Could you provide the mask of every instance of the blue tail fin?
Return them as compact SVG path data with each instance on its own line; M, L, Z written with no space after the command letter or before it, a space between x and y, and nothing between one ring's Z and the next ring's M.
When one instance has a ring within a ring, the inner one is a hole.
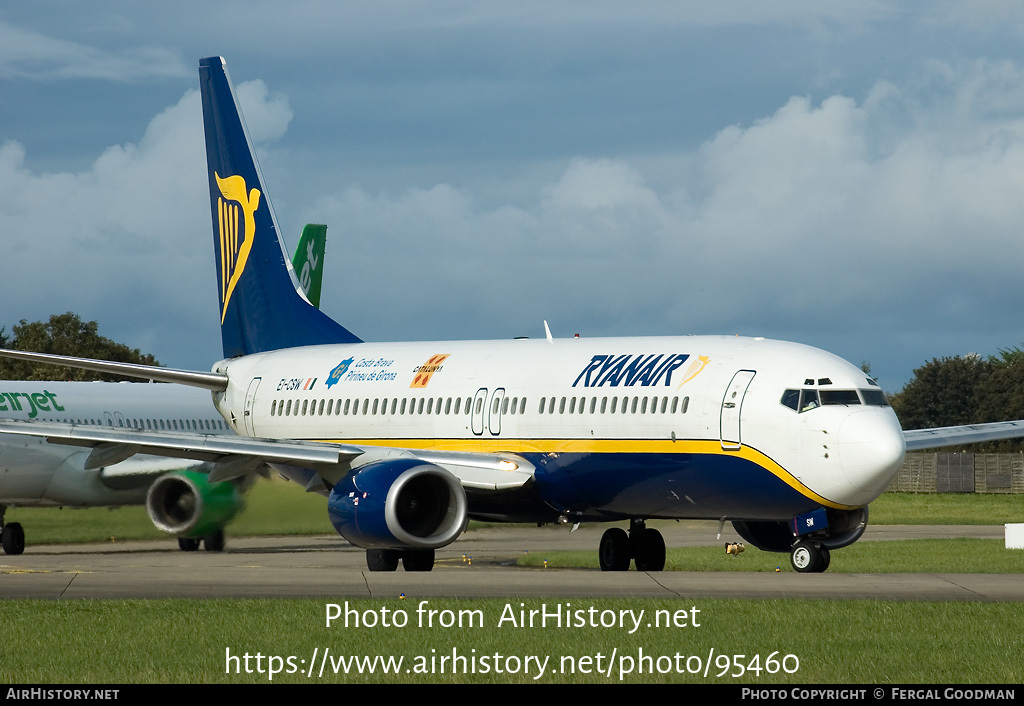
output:
M230 357L303 345L361 342L356 336L311 305L302 294L280 238L277 225L223 59L212 57L200 60L200 77L210 189L215 257L217 264L224 356Z

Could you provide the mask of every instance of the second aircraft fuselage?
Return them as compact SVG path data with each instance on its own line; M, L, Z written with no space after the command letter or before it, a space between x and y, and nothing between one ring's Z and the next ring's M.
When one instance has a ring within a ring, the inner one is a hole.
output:
M211 406L209 392L177 385L133 383L42 381L2 381L0 385L0 418L31 421L53 421L89 427L129 428L159 431L223 434L230 432ZM116 468L84 469L90 449L77 446L50 444L43 438L2 434L0 438L0 504L45 505L76 507L132 505L144 502L152 475L118 475ZM153 459L163 466L169 465L166 459ZM132 463L141 469L145 462L137 460Z

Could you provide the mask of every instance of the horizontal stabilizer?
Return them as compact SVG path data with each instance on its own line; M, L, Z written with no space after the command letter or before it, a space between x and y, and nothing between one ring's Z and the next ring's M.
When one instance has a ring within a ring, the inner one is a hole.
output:
M219 373L198 371L191 371L138 364L126 363L31 352L0 349L1 357L82 369L154 381L187 385L215 391L222 391L226 389L228 380L227 376Z

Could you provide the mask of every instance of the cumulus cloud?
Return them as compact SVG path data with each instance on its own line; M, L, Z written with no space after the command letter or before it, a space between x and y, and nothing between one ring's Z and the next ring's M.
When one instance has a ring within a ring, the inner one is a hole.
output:
M546 317L591 334L714 332L841 332L879 339L897 333L970 328L994 317L1017 316L1021 224L1024 220L1024 95L1021 68L1011 63L968 62L956 65L938 64L904 86L881 82L861 101L837 94L815 102L806 96L793 96L772 114L750 124L725 127L692 153L673 156L675 176L651 187L638 167L623 159L574 159L555 182L536 185L531 202L486 208L478 206L471 189L442 185L395 194L370 194L356 186L322 198L307 211L344 230L343 260L382 263L387 287L373 268L347 272L345 292L373 292L374 307L354 307L360 324L390 337L453 336L514 334ZM448 308L463 316L435 318L430 313Z
M906 82L879 82L859 100L847 95L793 96L757 121L723 127L692 151L664 156L653 171L640 159L611 155L569 159L557 175L523 187L523 174L508 175L520 197L501 204L492 180L486 199L470 183L371 191L356 184L326 192L320 180L291 189L287 233L303 222L327 222L331 229L323 308L368 340L503 337L541 333L544 317L562 334L607 335L737 333L793 338L826 347L858 362L880 354L887 342L910 336L960 342L965 351L984 349L969 331L1020 331L1019 230L1024 214L1024 69L1012 62L976 62L932 65ZM198 94L193 91L152 120L140 140L108 148L83 172L45 174L27 170L24 149L16 141L0 144L0 220L13 266L4 278L5 322L71 309L89 318L131 323L134 345L169 351L175 364L201 366L219 352L209 245L210 220ZM287 101L256 81L238 87L250 131L260 144L283 136L292 116ZM271 180L304 184L301 174L274 173ZM131 316L101 316L112 304L130 308Z
M74 173L35 173L25 167L25 148L14 140L0 144L0 232L5 233L7 273L3 279L3 324L9 325L21 318L40 319L69 309L100 322L102 334L131 342L148 350L182 351L181 331L195 331L196 321L207 321L206 335L196 341L206 352L201 360L212 360L218 352L214 297L215 288L210 243L210 221L201 110L198 91L190 90L175 104L153 118L139 141L108 147L86 171ZM250 82L237 87L255 141L269 140L283 134L292 115L285 99L269 96L263 82Z

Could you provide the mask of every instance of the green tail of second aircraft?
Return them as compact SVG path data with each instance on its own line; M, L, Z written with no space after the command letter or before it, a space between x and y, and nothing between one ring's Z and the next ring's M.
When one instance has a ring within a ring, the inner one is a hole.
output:
M294 270L298 277L300 285L307 298L313 306L319 308L320 303L326 240L327 225L319 224L307 224L304 228L292 260Z

